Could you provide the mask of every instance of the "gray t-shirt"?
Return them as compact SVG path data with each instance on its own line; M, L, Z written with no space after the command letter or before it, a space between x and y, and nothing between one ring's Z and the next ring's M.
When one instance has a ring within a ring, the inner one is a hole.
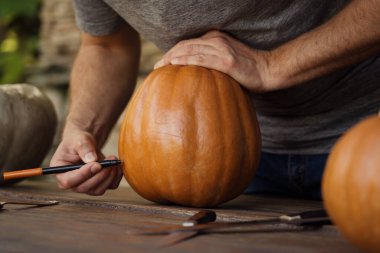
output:
M310 0L189 0L185 1L171 0L74 0L77 23L81 30L94 35L104 35L112 33L121 22L127 22L145 38L151 41L165 52L182 39L197 37L210 30L215 29L225 32L253 48L265 50L270 50L310 30L326 21L345 7L349 0ZM291 88L260 94L250 94L256 107L262 134L263 150L272 153L312 154L328 153L332 145L343 132L363 118L378 111L380 107L380 56L375 56L361 63Z

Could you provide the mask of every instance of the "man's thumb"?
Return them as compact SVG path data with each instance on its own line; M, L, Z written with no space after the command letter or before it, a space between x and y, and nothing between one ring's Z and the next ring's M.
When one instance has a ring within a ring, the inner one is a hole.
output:
M95 147L95 141L91 139L93 138L88 137L84 137L78 142L77 147L77 151L81 159L82 160L86 163L93 162L97 161L97 155Z

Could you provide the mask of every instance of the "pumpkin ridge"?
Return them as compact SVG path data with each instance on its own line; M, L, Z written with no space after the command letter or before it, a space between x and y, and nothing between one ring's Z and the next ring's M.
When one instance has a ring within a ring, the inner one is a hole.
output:
M246 122L247 119L242 115L243 113L249 115L249 112L245 112L243 104L246 101L242 100L238 100L238 93L242 93L242 90L239 83L231 82L232 93L234 97L235 101L237 101L237 109L236 107L238 121L243 123L241 124L240 125L239 134L242 139L244 144L244 149L248 152L242 152L239 167L239 173L236 174L239 175L238 181L242 183L243 182L247 179L243 176L247 173L243 173L249 165L247 167L247 155L251 155L250 151L251 151L248 147L252 146L251 145L250 140L248 138ZM235 197L241 190L242 189L235 188L235 191L231 193L231 198ZM245 94L242 94L242 96L245 100Z
M147 159L148 163L145 167L140 168L143 173L142 180L146 182L144 184L153 199L159 199L159 202L166 202L169 200L161 198L162 194L157 179L153 183L145 180L158 173L153 169L148 169L152 167L153 159L146 157L146 153L140 153L140 159ZM162 76L153 75L150 79L143 83L144 87L143 88L145 92L145 99L140 99L141 102L145 100L149 103L140 103L142 108L142 113L136 117L147 114L151 114L152 112L150 104L153 103L154 99L156 95L154 92L151 92L154 86L159 86L160 82L159 78ZM142 117L141 122L141 123L137 125L140 129L139 137L144 139L139 140L135 140L139 143L141 141L146 149L147 153L151 153L153 149L153 154L157 151L150 146L148 140L151 134L151 130L149 126L146 121L146 118ZM136 116L136 110L134 116Z
M186 135L184 140L190 140L183 149L185 159L188 166L185 176L189 178L188 191L190 201L190 205L193 205L194 197L196 197L197 189L193 187L194 181L196 181L198 177L196 167L197 156L198 150L197 141L194 135L197 135L198 129L198 120L196 116L195 105L198 99L200 90L199 85L200 75L196 75L194 79L198 81L190 82L189 78L189 74L186 70L190 66L182 66L181 71L182 76L186 75L185 81L184 85L190 88L184 88L189 92L184 92L184 94L188 103L185 107L186 109L185 123L186 127L184 131ZM195 119L189 123L188 119L190 118ZM191 74L194 70L190 68Z
M258 166L259 156L255 158L257 158L257 164L255 165L250 162L255 159L254 154L256 149L260 153L260 146L261 136L258 130L258 121L253 121L252 117L253 113L249 101L245 92L239 83L235 82L231 82L231 86L233 91L234 97L237 99L237 111L239 121L243 123L240 124L240 131L241 141L240 145L243 145L245 152L242 152L239 166L240 170L238 174L239 175L240 189L237 186L231 197L232 198L236 197L240 192L245 190L255 173L251 173L252 169L246 169L251 167ZM254 133L257 133L258 140L256 140L258 147L254 146L255 140L253 140ZM256 128L252 128L252 125L256 125ZM238 99L239 95L243 99Z
M230 108L227 108L226 105L222 99L227 99L223 95L222 89L226 87L228 89L221 79L218 78L219 72L213 71L212 70L212 74L216 88L217 93L216 100L218 104L216 112L217 112L219 118L218 122L221 122L221 125L219 129L224 130L228 124L228 120L231 116L230 114L226 115ZM225 193L222 189L224 188L223 185L226 185L226 181L228 184L230 183L229 174L225 173L224 167L229 165L226 164L227 160L226 153L228 146L228 145L222 147L220 157L221 155L219 170L220 175L218 178L219 183L218 188L217 197L215 197L214 201L217 202L224 196L229 196L230 192ZM226 133L222 132L221 131L220 136L223 140L222 143L226 144L227 139L226 138ZM230 89L225 93L230 96ZM228 82L229 81L229 77L227 77Z
M194 205L197 200L197 189L193 189L193 182L198 181L199 175L198 171L194 168L197 166L198 157L199 145L199 141L196 137L199 136L199 121L196 106L198 103L200 96L202 96L201 92L202 90L201 84L199 84L201 79L201 75L203 75L203 72L198 74L196 73L192 74L195 78L196 81L194 81L196 88L191 89L191 95L192 101L190 101L190 105L185 108L189 108L189 113L191 113L191 118L193 118L192 124L185 124L188 126L193 126L191 131L185 131L191 134L189 137L190 140L192 140L193 146L191 145L189 146L191 150L183 150L187 153L185 154L188 158L186 163L190 163L190 171L191 169L190 178L189 190L190 194L190 205ZM183 73L187 66L181 69ZM196 69L191 69L191 72L196 72ZM195 137L191 133L195 133Z
M172 105L170 103L175 92L175 85L167 81L168 76L176 76L170 67L168 73L161 73L162 69L159 69L160 72L155 75L156 79L154 84L158 87L166 86L163 89L167 90L169 94L167 99L163 99L161 92L157 94L153 91L161 89L152 86L151 93L158 96L156 104L157 102L161 107L161 103L167 103L166 107L166 111L170 111L172 109ZM161 183L156 178L154 188L161 196L165 196L166 201L172 202L172 197L174 193L173 185L171 181L171 176L167 175L167 177L161 177ZM157 151L155 146L148 151L153 154L153 157L157 157L158 149ZM171 131L166 131L162 132L160 128L159 135L166 134ZM167 174L167 171L154 171L158 174L163 173ZM170 159L167 162L167 168L171 168ZM162 184L166 186L165 189L159 185ZM152 117L155 117L155 115L151 115L146 120ZM165 111L163 116L167 117ZM163 142L160 138L159 143ZM157 169L154 166L153 170ZM148 107L152 105L147 104ZM154 110L154 114L157 112ZM158 131L155 128L154 131ZM163 122L166 124L168 122ZM161 165L157 167L162 167ZM162 154L161 152L158 153Z
M143 82L135 93L130 102L127 109L125 119L122 126L121 132L127 134L127 140L124 142L120 140L121 150L121 158L124 158L124 169L123 171L126 178L131 187L136 190L140 194L141 194L137 186L137 179L134 178L134 173L130 173L128 167L135 167L132 165L127 163L129 159L122 154L129 156L131 152L129 147L135 143L135 136L141 136L141 129L135 129L141 125L137 119L141 120L141 117L136 116L136 111L141 110L142 114L144 111L138 99L142 94L147 93ZM127 128L131 129L134 133L133 134L126 130ZM149 199L150 196L145 195L143 196ZM137 156L141 157L139 151ZM128 124L132 125L132 127L128 127ZM132 135L131 139L128 137ZM143 169L141 173L144 173ZM138 132L136 135L136 130ZM133 118L133 120L130 119Z
M206 97L218 97L215 91L216 87L212 72L203 68L199 71L202 76L201 80L209 80L199 84L200 88L202 94L198 97L198 105L197 121L202 124L202 129L198 125L198 130L197 134L199 143L203 143L199 152L198 151L200 158L205 157L206 161L208 161L208 165L204 164L204 162L198 165L202 170L198 169L197 177L197 181L204 180L205 182L198 191L203 191L203 195L208 197L203 198L203 202L211 203L215 200L219 190L218 183L211 189L210 181L215 181L217 179L206 176L208 170L215 170L216 167L220 170L220 165L216 165L214 161L210 161L211 158L209 153L212 148L214 152L218 152L220 159L216 162L219 163L223 160L223 156L221 155L217 146L218 145L212 137L211 139L211 134L221 136L219 131L223 128L219 126L212 134L210 131L209 120L215 119L216 122L220 122L219 116L220 116L217 110L209 110L209 107L212 107L214 103L216 103L215 107L218 108L218 99L206 101ZM199 205L205 205L198 200L193 199L193 202ZM219 180L220 176L214 175ZM220 175L220 171L219 171L215 173ZM194 69L195 73L196 69ZM202 132L198 131L202 130Z
M185 95L187 95L183 93L184 87L187 87L187 83L182 80L185 79L186 81L186 73L183 73L183 68L181 65L178 70L174 76L172 97L170 99L171 105L170 110L175 112L179 110L177 107L177 102L180 97ZM187 137L189 131L185 129L181 131L181 135L182 141L180 149L181 153L181 157L176 158L182 160L181 165L185 160L186 164L188 162L186 158L190 155L186 148L187 144L186 142L188 138ZM170 185L175 187L176 178L175 178L177 173L182 174L184 173L190 182L192 182L192 177L191 179L192 173L187 172L186 168L174 168L175 171L178 171L175 174L167 176L170 180ZM188 97L185 96L181 102L187 105L183 108L181 108L180 116L180 120L182 123L187 125L187 123L183 122L183 116L189 111L184 109L184 108L188 108ZM177 197L178 192L177 188L171 187L171 197L170 199L174 202ZM183 194L187 195L191 194L191 187L192 183L187 183L185 187L186 189ZM175 72L175 68L172 68L172 71Z
M216 98L215 100L217 104L215 112L220 123L218 130L220 131L218 136L222 141L222 146L217 148L220 150L220 156L218 168L219 176L216 176L216 180L218 180L216 197L215 195L214 199L214 203L211 205L217 205L215 204L221 201L224 201L225 197L222 197L230 194L229 190L222 190L225 188L226 182L229 183L229 178L230 174L228 169L226 169L228 165L227 163L228 159L228 139L229 131L225 132L229 123L228 118L232 116L230 114L226 115L229 111L230 108L225 104L226 98L224 94L230 95L228 90L224 93L223 91L226 87L225 83L223 83L223 79L221 79L221 72L214 70L209 72L212 77L216 92ZM230 80L226 77L225 81Z
M132 113L132 117L131 121L134 127L133 128L134 131L138 131L137 137L141 138L142 134L146 129L144 126L144 118L143 118L138 115L135 113L141 110L141 114L145 114L146 110L146 104L142 103L138 100L134 102L132 109L131 107ZM148 84L144 83L142 85L142 92L138 95L144 97L145 97L145 99L149 100L149 87L151 82L148 82ZM143 179L147 178L147 173L146 168L142 167L139 168L139 169L143 175L142 177ZM148 189L149 198L151 198L151 193L152 195L153 190L151 189ZM133 139L133 144L138 143L139 141L135 136L135 139ZM141 154L141 152L138 152L139 159L143 158L144 154ZM138 179L136 179L135 187L138 187ZM139 140L141 141L144 146L145 144L145 140ZM148 185L149 188L151 188L151 186L148 183L143 185ZM132 178L135 182L135 178L132 173ZM133 149L132 144L129 148Z
M169 77L176 76L172 69L166 73L157 73L154 77L154 82L151 82L152 86L150 88L150 98L154 97L154 104L156 108L157 104L160 106L164 103L166 103L167 109L165 110L169 111L172 110L171 102L174 95L176 87L171 83L167 81ZM154 192L161 196L166 196L164 201L172 202L172 197L175 191L172 184L170 175L167 177L158 177L161 173L168 174L164 170L171 167L171 162L169 159L166 169L161 166L157 166L157 161L155 161L156 166L147 166L147 169L151 167L151 171L155 174L155 178L153 186ZM169 92L169 96L167 99L163 99L161 91L160 93L153 92L163 86L166 86L162 89L167 90L172 90L172 92ZM155 159L159 156L157 155L158 151L156 147L151 144L148 149L148 154L154 154L153 157ZM149 118L145 118L147 122L151 118L156 118L156 110L149 109L150 113ZM151 98L150 103L145 104L146 107L151 107L152 100ZM165 133L160 131L159 134L165 134L170 135L169 131L165 131ZM166 188L160 187L162 185L166 185ZM160 138L159 141L161 143L164 141ZM158 168L162 168L162 170L158 172ZM148 130L153 132L153 128ZM152 156L148 159L152 160ZM154 127L156 128L156 124ZM161 154L163 152L159 152ZM164 193L167 192L167 194Z

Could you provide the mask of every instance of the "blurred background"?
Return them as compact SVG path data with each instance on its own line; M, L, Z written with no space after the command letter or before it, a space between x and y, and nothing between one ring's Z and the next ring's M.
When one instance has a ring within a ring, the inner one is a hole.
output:
M70 70L80 43L80 33L76 26L71 0L28 0L24 1L6 0L0 0L0 84L28 83L36 86L43 90L53 102L59 121L59 126L53 146L42 164L47 166L59 141L62 128L67 109L67 101ZM153 68L154 63L160 59L163 54L155 46L142 38L143 42L138 84ZM117 154L117 144L121 117L118 123L114 128L103 150L104 154Z

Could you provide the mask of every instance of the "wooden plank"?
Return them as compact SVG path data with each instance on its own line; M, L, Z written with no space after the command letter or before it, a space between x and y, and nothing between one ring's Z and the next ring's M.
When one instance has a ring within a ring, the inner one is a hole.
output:
M196 209L176 206L165 206L152 203L141 198L128 187L123 187L116 191L111 191L101 197L92 197L59 190L54 183L43 181L26 181L16 186L0 189L0 200L58 200L62 203L56 206L37 208L27 208L16 206L8 206L0 212L0 238L1 252L99 252L150 252L154 250L160 252L282 252L348 252L360 252L352 246L337 232L336 227L328 226L320 230L310 231L295 230L285 226L274 227L275 231L265 231L264 227L233 233L205 234L168 248L162 249L157 248L161 236L131 236L126 233L132 229L155 227L171 224L178 224L186 217L196 211ZM216 209L218 219L225 221L272 217L285 212L295 212L322 207L320 202L257 196L242 196Z
M0 192L0 197L5 197L9 196L20 199L53 200L59 200L64 203L75 203L80 205L101 206L107 208L119 208L153 214L159 214L168 213L182 217L193 214L197 209L177 206L159 205L143 199L128 187L121 187L115 191L109 191L104 195L100 197L95 197L74 193L70 191L63 191L57 188L54 182L46 181L27 181L20 184L15 187L5 188ZM286 213L291 213L321 208L323 204L319 201L313 201L263 196L243 195L217 208L219 212L218 220L223 221L241 221L259 217L272 217Z

